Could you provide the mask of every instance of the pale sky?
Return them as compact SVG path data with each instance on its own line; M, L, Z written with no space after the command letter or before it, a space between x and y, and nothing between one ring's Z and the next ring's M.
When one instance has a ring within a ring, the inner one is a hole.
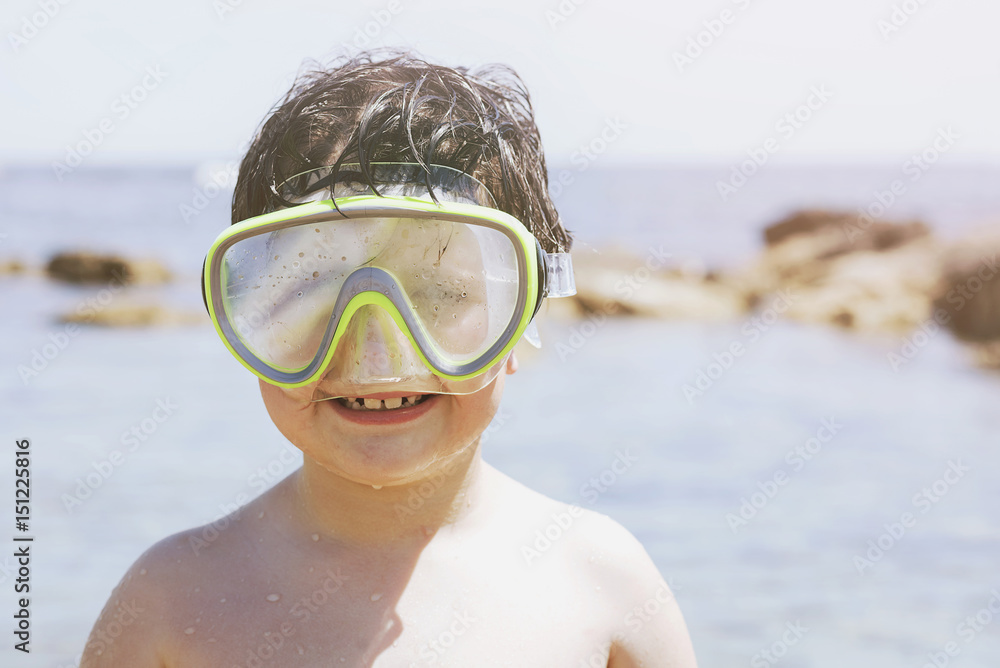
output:
M1000 4L993 0L734 0L643 3L625 0L507 0L501 4L426 0L375 0L351 3L298 0L179 0L154 3L114 0L5 0L2 12L3 43L0 47L0 119L3 123L0 163L65 159L68 146L99 139L87 160L93 164L191 162L234 159L270 106L285 92L302 60L355 48L360 30L369 29L371 45L411 46L426 58L453 66L505 61L519 71L531 90L550 164L571 162L579 147L597 140L602 164L734 160L774 139L776 160L896 160L931 146L938 131L947 128L959 138L949 149L950 159L1000 160L1000 39ZM679 68L678 56L699 33L704 46ZM802 122L778 124L798 109Z

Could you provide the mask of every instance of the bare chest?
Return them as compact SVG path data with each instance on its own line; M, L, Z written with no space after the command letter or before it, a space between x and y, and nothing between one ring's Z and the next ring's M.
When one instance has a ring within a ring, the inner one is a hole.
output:
M293 582L287 580L228 582L224 580L188 593L169 622L171 666L224 668L311 667L509 666L606 665L611 627L603 622L597 605L567 579L499 576L492 579L466 576L460 568L452 573L416 572L386 578L385 574L351 574L340 568L315 569Z

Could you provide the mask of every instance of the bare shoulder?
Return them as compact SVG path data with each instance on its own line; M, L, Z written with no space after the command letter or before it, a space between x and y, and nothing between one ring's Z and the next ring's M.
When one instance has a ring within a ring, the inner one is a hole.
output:
M136 560L112 592L90 633L81 662L81 668L98 668L127 665L137 668L159 668L169 665L167 656L168 636L163 620L170 617L171 593L182 578L187 547L186 535L189 531L165 538L152 546Z
M651 668L694 668L696 663L690 638L682 615L672 590L638 539L622 525L606 515L587 509L553 500L512 481L507 493L520 501L514 505L523 520L531 526L531 540L521 547L527 561L558 563L563 571L583 585L582 590L596 592L611 643L608 666L612 668L628 668L641 665ZM546 559L546 551L558 552L558 560Z
M608 611L613 613L615 630L608 665L612 668L629 668L633 666L672 668L695 668L696 664L691 640L681 612L670 586L659 571L641 543L630 531L608 516L591 511L583 511L581 530L576 537L581 555L587 555L586 568L588 575L605 592Z
M637 538L623 526L606 515L581 509L580 529L572 538L588 579L594 582L605 593L604 604L612 616L613 636L608 666L612 668L629 668L636 666L663 668L695 668L696 664L691 640L681 612L670 586Z
M238 512L210 524L177 533L161 540L145 551L129 569L114 589L92 629L83 654L80 668L99 668L128 665L132 668L166 668L174 665L172 658L177 634L183 633L183 620L190 616L185 593L218 579L225 570L224 556L232 551L232 543L239 540L238 532L224 530L238 521Z

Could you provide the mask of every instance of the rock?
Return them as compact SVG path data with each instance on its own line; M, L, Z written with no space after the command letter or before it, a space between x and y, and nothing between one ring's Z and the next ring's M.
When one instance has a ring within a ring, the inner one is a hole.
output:
M978 366L994 370L1000 370L1000 340L996 340L991 342L969 344L974 361Z
M767 228L764 235L769 244L755 263L734 277L750 303L758 303L780 290L785 290L791 303L785 315L794 319L868 331L907 331L925 320L931 313L931 298L940 274L940 247L930 235L928 227L920 221L887 222L862 218L854 214L823 211L802 211Z
M600 253L582 253L573 255L577 294L572 300L581 314L594 313L674 318L705 319L731 318L745 311L747 304L743 294L715 275L692 271L690 267L659 267L659 262L648 262L632 253L619 249L609 249Z
M890 253L862 252L840 257L828 264L824 273L809 282L787 287L794 298L787 316L803 321L825 323L858 330L906 332L927 319L930 313L930 294L937 280L938 248L933 242L924 242Z
M1000 236L1000 227L980 232L951 245L944 253L941 279L934 292L934 309L944 309L948 316L947 325L959 339L969 342L985 342L1000 341Z
M823 210L802 210L791 214L782 220L765 227L764 232L765 241L768 246L772 246L792 236L806 234L812 234L822 229L838 225L851 215Z
M816 257L820 259L861 250L888 250L929 235L930 231L927 225L920 221L888 222L859 216L852 213L821 210L805 210L794 213L782 220L765 228L764 235L767 246L773 247L795 237L822 239L823 243Z
M135 327L187 325L205 322L206 317L203 312L178 310L158 305L124 303L126 304L113 304L96 311L92 310L85 314L74 312L62 315L60 321L66 323L89 324L108 327Z
M0 260L0 275L19 274L26 272L26 267L20 260L14 259Z
M132 260L113 255L102 255L84 251L62 252L53 257L46 266L46 272L53 279L74 283L109 283L116 282L122 285L136 283L161 283L170 280L171 274L162 264L155 260Z

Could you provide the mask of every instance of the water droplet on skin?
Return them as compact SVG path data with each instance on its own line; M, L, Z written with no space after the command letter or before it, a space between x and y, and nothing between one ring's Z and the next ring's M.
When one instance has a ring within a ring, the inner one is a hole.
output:
M303 655L304 653L304 649L299 645L297 645L297 651L299 655Z
M271 602L275 602L279 601L281 597L280 594L269 594L266 598L267 600Z
M314 542L319 541L320 537L319 538L319 534L314 533L311 537Z
M139 574L141 575L145 575L147 572L147 570L143 568L143 569L140 570Z
M309 572L313 572L314 571L314 567L310 567L309 570Z
M194 590L194 592L200 592L200 587L196 587Z
M221 600L220 598L220 603L225 603L227 599L223 598Z
M213 643L216 642L216 639L212 638L209 638L207 642Z
M185 629L184 633L188 635L194 634L195 630L193 627L188 627L190 628Z
M381 599L382 595L381 593L375 593L371 595L370 599L373 603Z
M372 485L372 488L376 490L379 490L383 487L380 485Z

